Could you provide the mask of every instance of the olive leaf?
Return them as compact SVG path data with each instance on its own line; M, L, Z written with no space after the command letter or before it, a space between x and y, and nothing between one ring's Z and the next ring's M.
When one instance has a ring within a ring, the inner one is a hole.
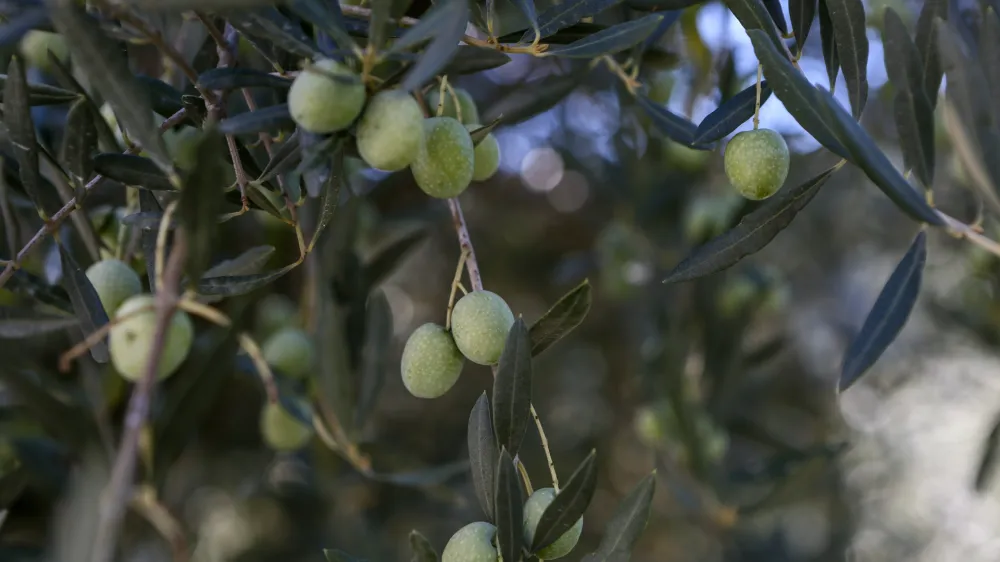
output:
M656 479L656 470L652 473L643 478L619 504L611 518L606 525L604 533L597 550L583 558L583 562L627 562L635 543L646 526L655 489Z
M872 366L895 339L905 324L919 295L923 270L926 260L926 233L920 230L909 249L897 265L877 298L860 331L848 347L843 362L839 384L839 391L846 390Z
M531 343L527 327L522 319L518 318L509 331L499 362L493 387L493 424L499 444L516 456L528 425L530 416L532 377Z
M409 541L413 556L410 562L438 562L438 556L428 539L416 530L411 530L409 537Z
M706 150L711 146L700 144L694 144L697 126L686 119L672 112L661 105L654 102L644 95L636 95L639 106L649 115L655 127L668 138L691 148Z
M409 91L416 90L433 77L444 68L458 49L458 44L464 35L469 19L469 4L464 0L441 0L422 18L421 23L425 21L433 21L435 26L433 39L421 55L418 61L408 72L402 82L402 89ZM407 32L399 41L405 41ZM416 30L419 24L409 31Z
M79 97L77 93L54 86L41 83L34 83L28 82L27 86L29 94L29 104L32 106L53 105L57 105L75 101ZM0 84L5 89L8 78L7 74L0 74Z
M195 162L190 172L186 174L178 203L178 217L185 230L187 237L188 253L185 270L188 282L196 285L209 265L218 231L218 217L222 208L225 179L221 163L223 156L222 135L215 129L206 129L200 136L195 148Z
M140 85L146 92L152 108L154 112L165 118L171 116L183 108L183 93L161 80L151 77L137 74L136 79Z
M275 247L270 245L254 246L231 259L221 261L207 269L204 274L206 278L226 276L243 275L259 273L259 271L269 260L275 251Z
M343 50L352 51L358 46L347 31L346 24L339 2L326 2L322 0L292 0L289 4L289 8L305 21L312 23L332 38L338 47Z
M241 275L232 275L201 278L197 283L197 292L201 295L211 296L212 295L228 297L250 293L279 279L298 265L294 263L279 269L269 272Z
M85 335L89 335L108 323L109 319L97 292L84 272L73 258L69 251L64 248L62 244L57 244L61 262L63 276L62 280L75 312ZM107 344L102 340L90 348L92 358L99 363L106 363L109 359Z
M249 68L237 68L225 67L211 69L199 75L197 81L201 88L209 90L227 90L231 89L255 87L283 89L288 89L293 81L287 78L258 70Z
M820 28L822 52L827 72L829 84L829 89L833 92L836 82L840 69L840 58L838 53L833 24L829 14L827 0L818 0L819 24Z
M548 311L531 326L529 332L532 356L539 355L574 329L584 320L590 309L592 301L592 288L588 279L584 281L561 297Z
M470 136L472 140L474 147L479 145L501 122L501 118L498 117L488 124L477 129L470 131Z
M767 37L773 48L780 52L787 52L783 41L776 25L761 0L725 0L725 4L748 32L758 31Z
M302 155L301 146L299 145L298 130L296 130L281 143L276 147L270 159L255 182L262 183L291 170L301 161Z
M523 543L523 532L522 528L523 512L523 500L520 479L510 454L505 448L501 448L496 471L496 486L494 495L495 517L497 542L503 560L520 560Z
M664 17L659 14L654 14L609 27L585 38L566 45L551 47L542 55L572 58L592 58L607 54L614 54L629 48L647 38L659 25Z
M948 0L924 0L918 19L914 42L920 54L922 73L924 80L924 93L933 108L936 104L943 74L939 56L939 45L936 20L948 21Z
M754 116L757 105L757 99L758 85L754 84L733 96L722 104L714 111L704 118L693 135L692 144L698 144L710 143L720 140ZM772 92L766 80L762 80L760 84L760 105L762 106L769 98Z
M491 105L482 114L483 121L490 122L502 117L505 124L512 125L520 123L546 111L560 103L574 90L581 84L586 74L582 72L568 72L570 73L549 76L542 80L526 83L522 86L511 90Z
M788 35L788 26L783 13L780 0L761 0L764 6L779 32L783 35Z
M261 109L245 112L223 120L218 125L219 132L228 135L248 134L264 132L272 133L282 130L294 129L296 125L292 118L287 104L276 104Z
M825 0L828 13L833 26L834 37L841 66L847 86L854 117L859 119L867 100L868 90L867 69L869 45L866 33L865 8L862 0Z
M227 13L227 21L244 34L272 42L275 46L300 56L317 59L323 57L322 53L313 40L306 35L299 25L293 22L274 7L267 7L250 10L232 11Z
M789 12L796 43L797 52L801 52L805 44L814 19L817 11L817 0L789 0Z
M127 185L152 190L175 191L175 187L155 162L148 158L136 155L112 153L103 153L94 156L92 164L94 171L107 178L115 180Z
M84 196L83 187L91 177L93 170L92 153L97 149L98 137L90 106L86 100L81 99L72 105L67 116L62 145L60 152L60 160L69 173L72 182L76 188L76 195L77 203L81 202Z
M15 339L28 338L65 330L69 328L79 326L80 322L76 317L42 313L29 309L23 309L4 306L0 308L0 339Z
M441 71L442 75L453 76L467 74L472 74L502 66L511 61L510 56L500 51L495 49L470 45L460 45L452 58Z
M576 524L586 511L593 497L597 484L596 450L592 450L543 512L535 530L529 550L534 553L550 545Z
M488 520L494 521L495 507L496 471L499 458L499 452L492 423L488 397L484 391L480 396L470 414L467 432L467 441L473 485L481 507Z
M366 287L374 287L378 285L399 266L403 259L410 254L412 250L425 240L427 233L426 229L421 228L416 231L400 238L381 250L363 266L363 282Z
M156 268L155 257L156 243L158 231L158 221L156 227L140 227L140 243L142 250L146 271L151 293L156 293ZM139 190L139 208L141 213L158 213L161 217L163 212L159 203L151 191Z
M997 416L991 428L989 433L983 443L977 470L974 482L974 487L979 492L985 492L991 485L995 478L996 468L998 460L1000 460L1000 444L1000 416Z
M542 38L546 38L561 30L571 26L585 18L593 16L618 3L621 0L570 0L566 2L555 4L544 10L537 16L537 33L534 28L526 31L520 39L519 43L530 43L535 40L536 34Z

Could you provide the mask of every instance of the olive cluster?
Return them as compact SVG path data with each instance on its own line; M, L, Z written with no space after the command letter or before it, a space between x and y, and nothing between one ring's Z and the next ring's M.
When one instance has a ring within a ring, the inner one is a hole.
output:
M469 93L459 89L442 101L439 92L431 91L427 100L432 112L441 106L441 116L426 118L417 101L407 92L397 89L382 90L369 98L364 85L352 69L332 59L324 59L315 62L297 76L288 93L288 105L293 120L304 130L318 134L328 134L347 129L357 121L355 132L358 152L364 162L370 167L387 172L399 171L409 167L418 186L428 195L438 198L451 198L459 195L474 181L485 181L498 171L500 154L498 142L491 133L474 145L470 132L480 128L478 110Z

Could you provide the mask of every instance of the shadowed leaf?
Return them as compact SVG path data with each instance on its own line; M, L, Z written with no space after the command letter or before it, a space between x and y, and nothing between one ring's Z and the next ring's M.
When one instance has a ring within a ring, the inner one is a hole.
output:
M704 150L711 147L693 144L697 126L686 119L674 113L643 95L637 95L636 99L641 107L649 116L658 130L668 138L691 148Z
M981 493L987 490L992 484L995 478L997 462L1000 458L998 454L1000 451L1000 416L994 422L990 431L983 443L982 450L974 483L975 490Z
M744 123L753 118L757 100L757 85L754 84L730 98L702 120L694 134L693 144L703 144L718 141L735 130ZM772 92L766 80L762 80L760 86L760 103L761 107L768 100Z
M800 52L805 44L814 19L817 11L817 0L789 0L789 10L791 22L796 40L797 51Z
M29 93L22 62L19 56L13 55L10 60L7 79L4 85L3 114L4 124L8 130L11 147L19 166L19 176L21 184L36 208L50 216L54 215L63 205L55 189L42 180L39 170L39 154L34 124L29 105Z
M41 313L33 310L7 307L0 307L0 339L16 339L32 337L65 330L70 327L79 326L79 320L74 317Z
M171 116L183 108L182 93L168 84L158 79L142 75L137 75L136 78L139 83L145 90L149 99L153 111L165 118Z
M438 486L462 474L468 470L468 463L460 461L428 468L394 473L371 473L366 476L373 480L406 487L420 488Z
M197 292L202 295L214 295L228 297L250 293L275 281L293 269L297 264L292 264L277 270L262 273L201 278L197 285Z
M865 9L862 0L824 0L831 20L838 54L846 83L854 117L859 118L867 101L868 91L867 69L869 44L866 32Z
M4 48L14 46L30 31L48 23L48 16L44 7L39 5L29 7L12 17L7 14L4 24L0 29L0 47Z
M239 255L235 257L218 263L204 272L205 278L253 274L259 273L260 269L269 261L275 250L274 246L268 245L263 245L250 248Z
M497 118L488 124L470 132L470 136L473 142L474 147L479 145L501 122L501 118Z
M504 560L520 560L523 542L522 530L523 508L523 498L518 474L510 454L506 449L502 448L500 453L496 471L496 486L494 496L496 535L500 553Z
M413 556L410 562L438 562L438 555L427 538L416 530L411 530L409 537L409 541Z
M567 531L583 516L593 497L597 483L596 451L592 451L575 471L542 514L535 531L529 550L534 553L550 545L561 537Z
M82 99L73 104L68 114L60 154L60 160L70 175L77 192L77 202L82 201L83 197L82 189L93 173L92 153L96 150L98 141L97 131L94 125L93 115L89 103Z
M583 562L627 562L635 543L645 528L648 520L652 500L655 492L656 478L656 471L648 475L620 502L611 518L606 525L603 536L597 550L583 558Z
M392 340L393 330L392 313L384 292L377 288L368 298L366 310L365 336L362 354L360 390L357 406L355 410L354 427L359 428L363 427L373 409L384 384L388 370L389 350Z
M296 130L282 143L276 149L262 172L256 181L262 183L291 170L300 162L302 155L301 148L298 142L298 131Z
M532 378L531 343L527 327L522 319L518 317L508 333L494 381L493 390L493 425L500 445L516 456L528 425L530 414Z
M565 74L549 76L542 80L527 83L523 86L512 90L489 107L482 115L483 120L490 122L502 116L505 125L514 125L549 110L563 100L580 85L585 75L581 72L573 72Z
M857 381L878 359L895 339L905 324L918 298L922 279L923 268L926 261L926 233L922 230L916 237L907 252L898 264L878 296L861 329L848 348L845 354L839 384L839 390L844 391Z
M243 33L272 42L277 47L302 57L321 58L322 54L318 47L303 31L300 27L272 6L253 10L232 11L227 13L227 21Z
M543 55L572 58L592 58L607 54L614 54L634 46L648 37L657 27L663 19L663 15L654 14L606 28L599 32L567 45L551 47Z
M827 0L818 0L819 27L820 28L822 53L827 72L829 85L829 89L833 91L835 87L836 81L840 68L840 60L835 37L833 24L829 14Z
M264 132L274 133L281 130L295 129L295 123L292 118L287 104L277 104L261 109L245 112L223 120L219 123L218 130L223 134L248 134Z
M347 31L344 17L339 2L335 2L320 0L292 0L288 5L300 18L315 25L333 39L339 49L346 50L353 50L357 46Z
M786 49L777 27L761 0L725 0L725 4L748 32L752 30L760 30L767 38L777 52L787 60Z
M592 299L592 289L588 279L584 281L560 298L544 315L531 326L529 333L532 347L531 351L533 356L539 355L574 329L582 322L590 310Z
M54 105L72 102L80 97L74 92L46 84L34 83L29 82L27 86L29 94L29 104L33 106ZM5 73L0 76L0 83L6 89L7 76Z
M510 56L495 49L466 45L460 45L449 63L442 69L441 74L452 76L456 75L471 74L503 66L511 60Z
M555 4L539 13L537 19L538 34L543 38L548 37L563 29L573 25L585 18L593 16L616 4L622 0L569 0L563 3ZM528 29L518 42L523 43L531 43L536 37L535 29Z
M138 155L110 153L97 154L93 159L93 169L99 174L127 185L140 187L151 190L159 190L174 191L175 187L168 178L152 160Z
M780 0L761 0L771 18L778 30L783 35L788 35L788 26L783 13Z
M109 320L98 295L85 273L63 246L58 244L63 274L62 280L82 329L85 335L89 335L106 324ZM107 344L102 340L89 349L94 360L100 363L106 363L109 358Z
M16 396L19 403L23 404L37 421L54 437L67 443L82 444L85 439L94 435L95 429L87 412L77 405L65 402L55 397L46 387L44 378L40 378L31 372L14 368L9 365L0 365L0 379L6 388Z
M939 47L935 19L948 21L948 0L924 0L918 19L914 42L920 54L922 73L924 80L924 92L932 107L935 106L942 79L942 68L939 58Z
M467 27L469 18L469 4L464 0L443 0L421 18L421 23L408 31L399 41L404 41L409 34L415 31L425 22L431 22L435 25L433 38L416 63L409 71L403 80L401 87L408 91L416 90L436 75L444 68L454 55Z
M467 433L467 440L473 484L480 505L488 520L493 521L495 510L496 471L499 455L497 444L492 424L488 399L485 390L477 401L470 414Z
M207 129L201 135L195 149L195 164L185 178L178 205L178 217L187 234L188 256L185 271L189 283L197 285L204 271L208 268L218 231L218 217L222 208L225 179L221 163L223 156L222 138L217 130Z
M157 229L164 213L157 211L144 212L140 211L126 216L121 219L121 223L126 225L133 226L140 228L150 228Z
M202 88L210 90L223 90L240 88L257 87L284 89L290 88L292 81L290 79L250 68L215 68L207 71L198 76L198 83Z

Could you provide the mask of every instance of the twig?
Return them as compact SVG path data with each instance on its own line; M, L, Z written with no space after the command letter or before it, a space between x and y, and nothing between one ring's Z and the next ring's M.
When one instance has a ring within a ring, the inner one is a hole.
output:
M753 129L756 130L759 128L759 113L761 104L762 90L762 64L758 63L757 68L756 95L755 109L753 119Z
M25 244L14 259L8 262L0 276L0 288L2 288L34 247L41 243L47 235L56 232L63 222L78 208L76 197L70 200L46 222L44 226ZM159 127L160 133L180 123L187 117L186 110L181 109L162 123ZM105 178L101 175L97 175L84 186L84 191L88 192L94 188ZM142 149L137 146L131 146L124 154L136 154Z
M163 355L168 327L176 310L180 280L187 255L187 242L182 230L178 235L176 244L171 252L163 285L159 286L156 299L157 311L154 336L144 374L132 394L125 420L124 434L112 471L111 479L100 501L98 526L89 562L109 562L113 556L126 505L129 500L136 465L139 439L148 414L158 376L160 360Z
M461 283L461 278L464 265L468 255L468 251L464 248L463 248L460 255L453 280L450 293L446 315L446 321L445 330L450 330L452 316L457 289Z
M556 470L548 440L537 412L533 404L530 404L530 411L539 433L542 448L545 454L554 490L558 492L560 487Z

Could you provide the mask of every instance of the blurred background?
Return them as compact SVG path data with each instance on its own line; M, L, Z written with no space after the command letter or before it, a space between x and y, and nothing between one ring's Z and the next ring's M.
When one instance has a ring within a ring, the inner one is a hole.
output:
M595 548L617 503L651 470L657 469L657 488L649 524L632 557L635 562L996 560L1000 555L998 494L972 488L983 444L1000 407L997 259L936 232L931 237L922 298L900 337L860 384L837 396L841 356L918 228L857 170L846 166L766 249L724 272L690 283L662 285L664 274L693 248L737 223L754 206L736 195L725 178L721 151L695 152L662 138L611 73L600 67L578 78L555 60L515 56L509 65L453 80L473 95L484 121L506 116L496 133L502 152L501 173L460 196L486 288L499 294L530 323L585 278L594 286L593 306L582 326L536 359L533 397L563 480L596 447L601 479L578 548L565 560L578 560ZM322 560L321 548L337 548L369 561L409 560L408 534L416 528L440 551L455 530L482 517L468 475L457 464L467 459L466 426L471 407L491 382L489 369L468 363L458 384L439 400L420 400L406 392L399 377L399 352L411 331L425 322L442 323L459 248L446 203L426 199L406 172L390 176L363 170L350 159L349 190L327 236L338 239L317 263L297 269L254 297L246 320L265 338L267 307L297 306L306 326L319 314L306 296L319 268L340 283L345 276L322 267L346 246L365 264L388 248L406 250L376 286L391 311L391 337L384 349L385 381L354 437L377 473L404 475L381 479L364 476L317 439L303 452L277 456L261 443L257 421L264 398L257 380L236 369L227 378L187 446L162 478L159 500L169 517L128 515L122 560L168 561L180 548L199 561ZM653 100L697 123L723 100L755 82L757 64L744 30L721 3L711 2L685 10L639 75ZM0 559L35 560L46 547L66 548L90 527L102 476L47 450L39 457L59 475L41 477L0 517ZM888 4L912 26L921 2L879 0L868 3L871 99L862 124L902 169L882 55L880 15ZM761 109L761 125L784 133L793 152L788 186L807 181L838 161L803 131L773 96ZM297 253L293 231L260 210L223 225L222 258L265 243L276 247L275 268ZM938 119L936 204L967 223L976 219L979 207ZM828 84L815 23L799 65L813 83ZM549 478L537 436L531 428L521 455L537 488ZM121 419L126 389L105 371L108 416ZM28 266L52 281L59 279L58 255L49 246ZM111 188L95 195L91 215L96 225L117 200ZM37 107L36 122L57 131L65 113ZM1 433L9 438L24 427L11 407ZM66 342L44 338L32 345L51 354ZM35 229L4 224L5 235L20 228L20 241ZM835 95L848 106L842 81ZM31 80L52 81L35 68Z

